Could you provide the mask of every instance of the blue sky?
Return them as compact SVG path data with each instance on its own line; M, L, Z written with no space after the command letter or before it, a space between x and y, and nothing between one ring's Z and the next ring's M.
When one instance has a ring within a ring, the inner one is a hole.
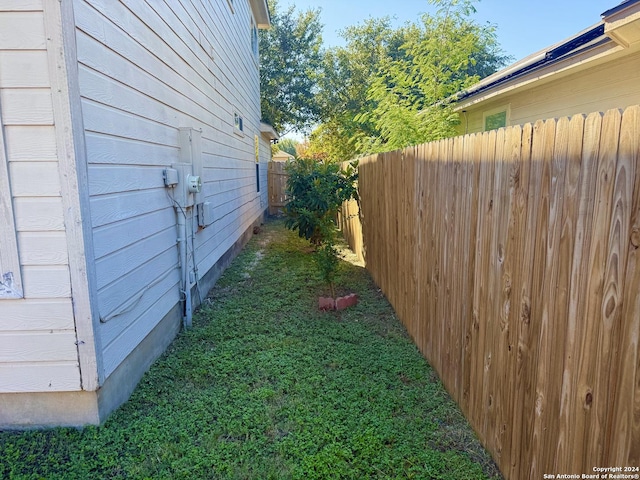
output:
M488 22L497 25L498 40L503 50L517 60L563 40L600 21L602 12L619 4L622 0L482 0L475 4L477 12L474 18L478 23ZM422 12L434 13L436 9L425 0L279 0L280 8L295 5L298 10L321 7L321 20L324 25L323 38L326 46L344 45L337 32L345 27L358 24L370 17L376 18L386 16L395 17L395 24L400 25L408 21L417 21Z

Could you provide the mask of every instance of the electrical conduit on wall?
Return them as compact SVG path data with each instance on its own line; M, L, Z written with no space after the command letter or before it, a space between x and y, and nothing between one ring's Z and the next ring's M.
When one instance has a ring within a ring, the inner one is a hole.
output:
M194 219L197 211L204 211L202 199L202 169L201 132L192 128L179 128L180 161L164 171L164 181L176 212L177 238L181 284L180 288L183 305L183 324L186 329L192 325L192 303L191 292L193 285L197 283L197 272L194 243ZM189 245L191 245L191 255L189 255Z

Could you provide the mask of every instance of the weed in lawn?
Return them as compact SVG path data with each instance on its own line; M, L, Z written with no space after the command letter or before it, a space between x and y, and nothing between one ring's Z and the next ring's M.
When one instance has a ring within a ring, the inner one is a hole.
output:
M194 327L182 333L143 378L132 397L103 426L30 432L0 432L0 478L33 479L137 478L170 479L191 478L286 479L367 478L466 479L499 478L498 471L443 388L364 269L341 262L338 283L360 294L361 303L341 312L318 312L315 300L324 287L304 242L278 222L268 224L248 245L221 278L208 297L210 301L194 315Z

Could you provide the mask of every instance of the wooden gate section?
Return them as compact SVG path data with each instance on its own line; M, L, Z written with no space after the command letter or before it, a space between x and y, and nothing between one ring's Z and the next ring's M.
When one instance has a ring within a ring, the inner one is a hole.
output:
M287 176L285 169L286 163L282 162L269 162L268 167L268 186L269 208L269 215L277 215L282 212L283 208L287 202L286 188Z

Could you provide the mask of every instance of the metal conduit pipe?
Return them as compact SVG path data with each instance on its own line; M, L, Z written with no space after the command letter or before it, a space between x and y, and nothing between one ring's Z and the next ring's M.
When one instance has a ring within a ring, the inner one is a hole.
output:
M183 305L183 326L187 328L192 326L192 305L190 273L188 251L188 242L193 232L193 225L188 225L187 219L189 208L193 208L193 194L201 191L201 180L199 176L192 175L192 166L188 164L174 164L171 168L165 169L163 174L166 186L172 191L173 195L169 195L173 202L177 218L176 222L180 275L180 294Z
M187 241L188 235L186 217L186 211L182 205L176 205L177 225L179 257L179 262L181 285L181 298L184 303L183 313L183 326L186 328L192 325L191 290L189 283L189 273L187 249Z

